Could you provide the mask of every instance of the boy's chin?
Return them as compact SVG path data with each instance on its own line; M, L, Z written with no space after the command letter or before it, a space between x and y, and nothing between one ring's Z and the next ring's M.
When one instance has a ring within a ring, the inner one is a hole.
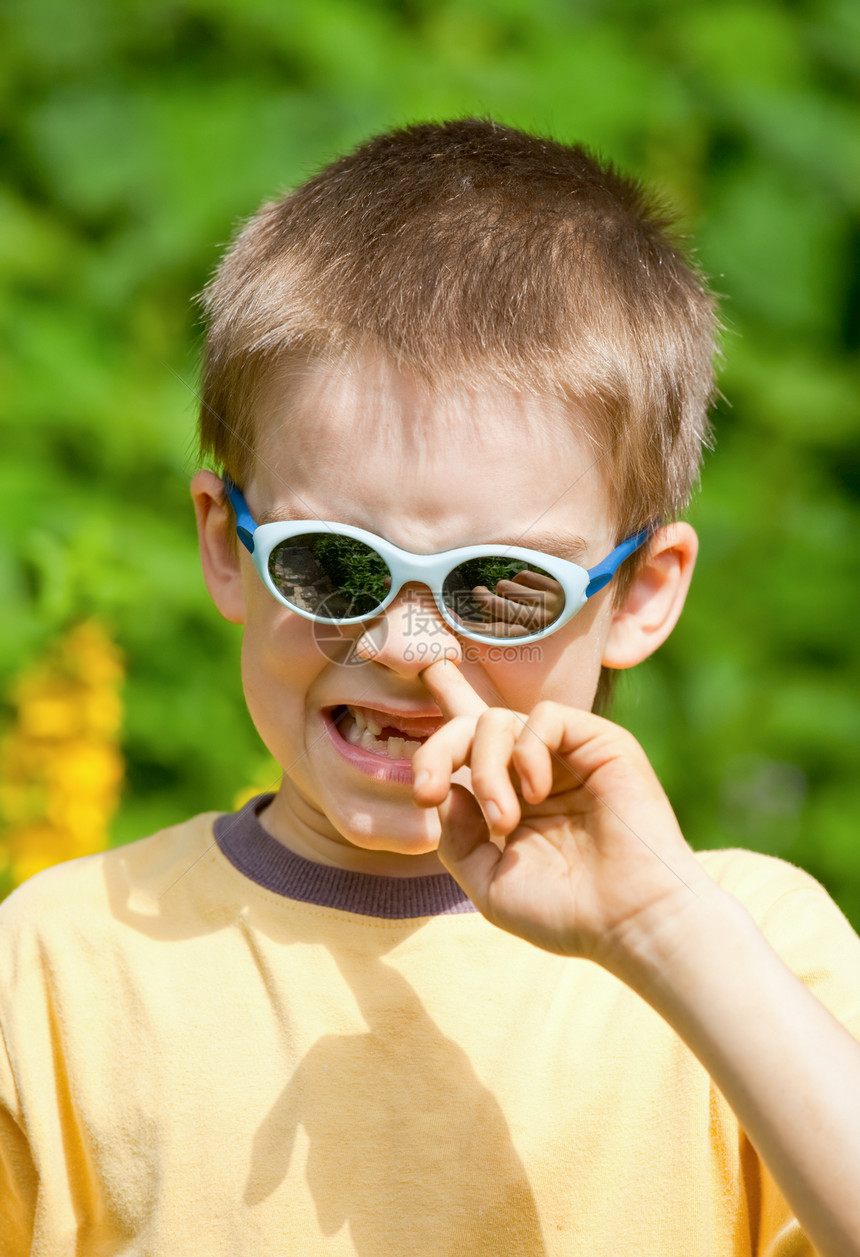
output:
M338 818L336 825L342 844L353 857L358 857L368 872L392 873L403 876L416 875L432 871L439 871L436 853L440 838L440 824L437 812L433 810L413 816L404 817L361 814Z
M344 841L350 846L365 851L385 851L406 855L425 855L437 850L441 835L441 825L436 808L420 809L409 797L396 800L380 800L374 809L357 807L340 814L329 813L329 817ZM451 781L471 789L471 772L467 765L452 774Z
M429 819L436 823L431 826L411 826L407 824L377 824L370 833L360 825L348 824L339 829L345 845L369 854L384 853L401 855L405 857L426 855L437 850L440 838L440 829L438 817L434 811Z

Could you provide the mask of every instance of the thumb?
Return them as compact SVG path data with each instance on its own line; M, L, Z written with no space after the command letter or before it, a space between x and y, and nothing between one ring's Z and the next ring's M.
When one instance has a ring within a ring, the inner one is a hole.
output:
M453 784L445 801L437 807L442 829L438 851L438 855L442 863L478 907L486 901L487 892L495 868L501 858L501 851L490 839L490 832L475 796L462 785Z

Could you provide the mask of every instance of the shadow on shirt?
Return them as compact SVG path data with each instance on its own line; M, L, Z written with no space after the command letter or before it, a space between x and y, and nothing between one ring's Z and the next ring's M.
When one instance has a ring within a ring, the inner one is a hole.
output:
M323 1233L333 1236L347 1221L356 1252L364 1257L453 1252L539 1256L545 1252L534 1198L499 1103L481 1082L462 1047L441 1032L403 976L380 960L374 968L347 965L343 957L335 957L370 1029L366 1034L324 1035L307 1052L255 1136L245 1203L255 1205L277 1188L287 1173L300 1126L308 1141L306 1177Z
M178 856L160 865L143 846L111 852L105 870L113 916L135 930L163 943L223 932L230 956L246 947L249 978L254 968L261 974L275 1021L282 1026L280 1040L258 1039L251 1052L278 1054L292 1037L286 1029L297 1015L280 958L294 945L322 946L341 974L345 988L328 976L315 991L310 975L292 966L303 986L296 1004L327 1026L343 1021L343 1032L322 1034L296 1063L283 1058L285 1085L252 1138L243 1204L250 1210L268 1200L275 1214L302 1208L299 1198L309 1191L322 1233L332 1237L347 1224L358 1257L442 1257L446 1254L540 1257L547 1252L534 1195L500 1103L479 1076L464 1048L438 1025L397 965L397 946L413 947L423 920L388 922L393 928L361 930L361 947L339 946L328 922L329 914L286 899L263 913L252 907L241 880L218 877L216 897L208 877L216 858L209 844L197 863ZM259 1032L250 1027L244 1044L218 1038L211 1057L195 1056L195 1075L205 1079L214 1099L254 1064L246 1053ZM472 981L463 986L464 974L450 973L473 1034L490 1013L481 997L488 984L504 977L466 967ZM188 998L188 988L175 965L157 966L161 1000ZM491 1069L493 1052L504 1062L514 1027L498 1025L484 1066ZM243 1005L242 992L226 986L218 998ZM219 1011L201 993L207 1017L217 1019ZM201 1015L190 1005L185 1012L186 1026ZM241 1134L222 1129L226 1142ZM178 1092L173 1107L186 1102ZM167 989L177 981L175 998Z

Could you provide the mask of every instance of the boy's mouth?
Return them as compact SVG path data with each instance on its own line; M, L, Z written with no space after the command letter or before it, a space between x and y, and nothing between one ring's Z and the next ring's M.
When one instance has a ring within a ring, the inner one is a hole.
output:
M352 745L374 753L384 755L391 759L410 760L423 742L444 723L442 716L422 716L410 717L404 714L398 716L376 709L351 705L340 705L331 710L331 717L341 737Z

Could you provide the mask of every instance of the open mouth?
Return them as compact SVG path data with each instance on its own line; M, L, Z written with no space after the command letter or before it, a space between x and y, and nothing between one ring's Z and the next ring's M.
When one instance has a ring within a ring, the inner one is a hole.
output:
M389 759L410 761L418 749L442 722L440 718L425 717L419 718L403 718L402 726L391 723L393 718L388 714L361 707L340 705L331 710L331 718L342 738L353 746Z

